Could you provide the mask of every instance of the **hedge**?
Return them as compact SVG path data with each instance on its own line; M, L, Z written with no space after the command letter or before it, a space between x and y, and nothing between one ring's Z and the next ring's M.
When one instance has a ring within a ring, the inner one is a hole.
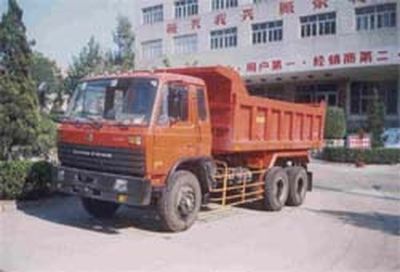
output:
M42 161L37 162L23 161L16 161L4 162L0 162L0 200L10 200L15 199L19 200L36 199L47 195L50 193L51 175L51 166L48 162Z
M400 163L400 149L390 148L363 149L335 148L325 148L322 153L321 158L328 161L354 163L360 161L369 164L395 164Z

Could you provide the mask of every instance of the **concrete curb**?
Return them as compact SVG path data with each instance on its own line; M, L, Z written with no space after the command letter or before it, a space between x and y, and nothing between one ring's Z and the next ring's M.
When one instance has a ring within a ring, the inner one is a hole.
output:
M12 201L7 201L4 200L0 201L0 213L3 213L11 211L15 211L17 209L17 205L16 201L10 200Z
M15 211L22 208L30 208L37 207L41 205L46 202L47 199L42 199L40 200L26 201L6 200L0 200L0 214L2 213Z

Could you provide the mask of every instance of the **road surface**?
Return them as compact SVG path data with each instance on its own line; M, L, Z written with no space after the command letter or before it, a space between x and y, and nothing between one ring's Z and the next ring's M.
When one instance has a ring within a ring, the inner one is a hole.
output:
M17 210L0 213L0 270L9 271L196 271L400 271L400 166L370 166L360 169L344 164L329 164L317 161L310 166L315 175L315 190L308 194L305 204L298 208L286 208L278 213L264 212L255 206L201 212L198 222L188 231L176 234L162 233L157 229L157 217L154 212L124 207L113 220L103 222L90 218L84 211L75 197L59 197L43 201L38 205L23 207Z

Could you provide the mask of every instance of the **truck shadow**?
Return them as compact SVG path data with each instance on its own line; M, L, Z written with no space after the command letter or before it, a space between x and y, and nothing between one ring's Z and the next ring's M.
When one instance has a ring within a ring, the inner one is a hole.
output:
M266 212L266 210L263 205L262 201L255 201L257 202L252 202L239 205L236 207L239 208L249 210L255 211Z
M362 213L346 211L328 210L323 210L305 209L314 213L320 214L339 219L341 221L346 224L349 224L358 227L382 232L386 234L396 236L400 236L400 215L383 213L377 212L372 212Z
M160 226L160 222L156 211L150 208L144 208L122 207L120 209L113 218L102 220L96 219L87 214L81 205L80 199L69 196L56 196L34 204L35 205L26 205L26 203L17 203L17 208L24 213L37 218L55 223L77 228L108 234L119 234L121 229L134 228L145 231L156 232L163 232Z
M79 198L73 196L61 195L56 196L27 205L26 202L17 202L17 209L28 215L53 223L100 233L114 235L119 234L121 230L131 228L143 231L162 234L168 234L169 232L164 231L161 226L161 222L157 212L153 207L124 207L123 205L111 219L97 219L90 216L84 209ZM201 209L201 213L197 221L206 222L232 215L219 207L210 208L204 205ZM260 201L237 206L237 208L242 209L265 212Z

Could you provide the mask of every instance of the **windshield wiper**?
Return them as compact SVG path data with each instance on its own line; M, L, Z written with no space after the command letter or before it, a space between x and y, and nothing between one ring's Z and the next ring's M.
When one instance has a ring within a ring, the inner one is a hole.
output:
M102 123L103 119L100 117L96 117L88 115L84 117L80 116L65 116L64 120L67 121L74 123L76 125L80 125L85 123L89 124L95 128L100 128L104 125Z

